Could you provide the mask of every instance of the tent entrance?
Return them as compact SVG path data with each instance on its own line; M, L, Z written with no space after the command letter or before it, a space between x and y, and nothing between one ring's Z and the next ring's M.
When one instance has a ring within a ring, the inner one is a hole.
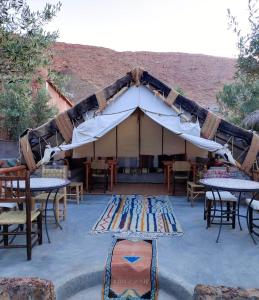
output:
M118 182L136 182L159 183L163 183L163 160L175 160L194 159L196 156L207 157L207 151L200 149L158 124L140 110L136 109L129 117L117 126L96 141L81 146L73 150L73 158L81 158L85 157L89 160L101 158L110 158L117 159L119 168Z

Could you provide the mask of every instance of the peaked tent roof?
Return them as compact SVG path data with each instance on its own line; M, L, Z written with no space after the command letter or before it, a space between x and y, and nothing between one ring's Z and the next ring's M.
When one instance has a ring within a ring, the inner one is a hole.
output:
M216 152L220 154L226 154L225 158L234 164L235 163L231 155L227 149L217 142L200 137L201 130L198 122L185 121L181 120L181 116L177 113L168 105L144 86L131 86L126 92L112 101L101 111L95 111L93 115L86 117L86 120L73 130L72 141L71 143L47 149L46 155L43 159L43 162L48 162L52 151L57 152L70 150L92 142L97 140L106 134L129 117L138 108L146 115L156 123L200 148L212 152Z
M128 89L131 85L144 85L169 105L176 113L183 114L183 118L188 119L197 119L201 127L202 136L206 138L213 139L222 144L228 143L236 160L241 164L243 170L249 171L259 151L259 137L251 132L234 125L216 116L199 105L195 102L181 95L148 73L139 68L135 68L117 81L100 91L80 101L77 105L36 129L28 130L24 133L20 140L24 159L29 169L36 169L36 163L40 161L47 143L52 147L58 146L64 142L70 143L72 136L73 128L84 122L84 115L88 112L94 110L98 110L102 111L106 106L107 102L117 97Z

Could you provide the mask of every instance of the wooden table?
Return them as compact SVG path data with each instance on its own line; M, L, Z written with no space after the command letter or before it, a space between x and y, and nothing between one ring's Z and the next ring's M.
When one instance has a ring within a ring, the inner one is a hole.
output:
M117 160L108 160L107 162L108 166L110 181L110 191L114 190L113 189L113 185L117 183L117 170L116 172L117 164ZM86 180L86 190L88 193L89 189L89 179L91 172L91 161L87 161L85 162Z

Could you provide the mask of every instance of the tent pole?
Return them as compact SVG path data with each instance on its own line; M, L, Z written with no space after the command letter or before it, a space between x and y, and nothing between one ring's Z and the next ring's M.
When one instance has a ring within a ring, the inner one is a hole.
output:
M116 136L116 161L118 157L118 142L117 129L117 125L115 130Z
M162 152L162 156L164 153L164 128L162 125L162 148L161 146Z
M139 127L138 134L138 145L139 143L138 147L139 161L139 168L140 166L140 161L141 145L141 135L140 137L141 133L141 129L140 124L141 113L139 109L138 110L138 122L139 124L138 129Z

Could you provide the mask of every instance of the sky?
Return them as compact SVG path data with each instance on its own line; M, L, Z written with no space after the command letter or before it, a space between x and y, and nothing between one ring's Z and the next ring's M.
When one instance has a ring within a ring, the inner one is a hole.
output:
M143 51L166 52L179 52L204 54L227 57L236 57L238 53L236 45L237 40L235 35L228 27L227 9L230 8L232 14L238 18L241 28L245 33L248 29L248 0L61 0L62 7L57 17L47 26L45 30L58 30L60 36L58 41L69 43L99 46L109 48L118 51ZM42 9L46 2L53 4L58 2L53 0L26 0L33 10Z

